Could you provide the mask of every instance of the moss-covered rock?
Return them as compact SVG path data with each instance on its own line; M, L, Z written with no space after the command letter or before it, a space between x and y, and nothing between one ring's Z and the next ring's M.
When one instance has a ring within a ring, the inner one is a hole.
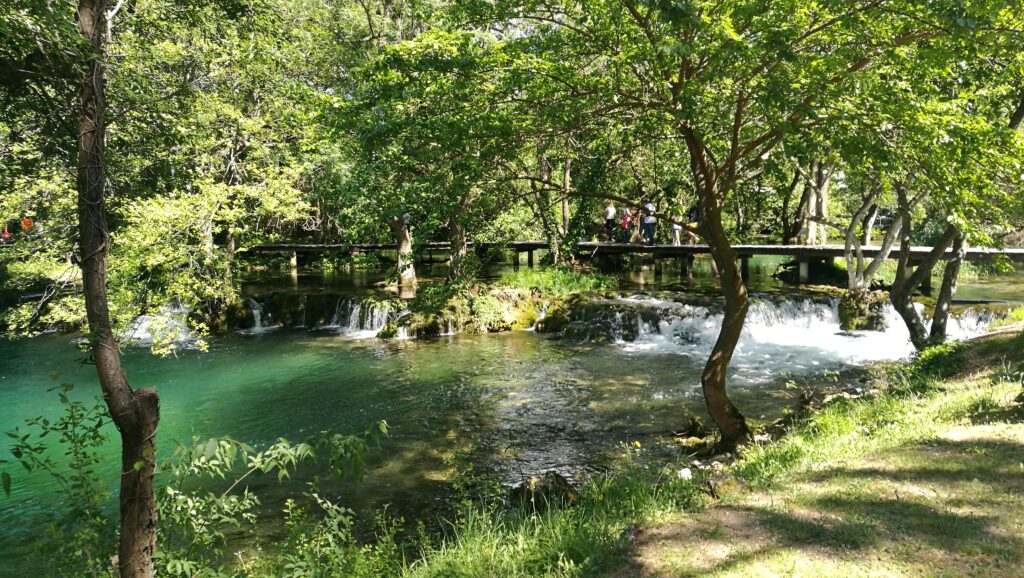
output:
M884 313L884 307L888 300L887 294L880 291L848 291L840 299L838 307L841 328L846 331L864 330L877 331L884 331L887 327L887 322Z
M395 338L398 334L398 326L394 323L389 323L377 333L377 338L386 340Z
M540 333L560 333L567 327L570 321L569 316L569 309L565 304L559 303L548 307L545 317L537 321L536 326L536 331Z

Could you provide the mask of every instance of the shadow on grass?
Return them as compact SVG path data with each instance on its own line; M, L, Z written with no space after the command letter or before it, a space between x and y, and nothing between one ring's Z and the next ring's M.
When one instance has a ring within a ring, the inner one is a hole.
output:
M983 556L995 575L1013 575L1024 556L1024 539L1008 530L1021 514L1020 494L1024 494L1024 477L1020 473L1024 444L1011 441L987 438L962 440L943 439L882 454L880 467L836 469L810 479L806 489L798 488L789 508L750 506L720 506L693 521L700 525L731 514L733 524L711 536L690 529L645 541L643 535L636 545L641 552L623 576L694 576L720 572L754 569L760 562L789 551L800 558L819 553L831 563L864 564L866 571L881 553L899 564L934 565L929 571L957 574L957 567ZM658 551L686 548L695 564L690 568L666 570L643 549ZM921 549L933 551L937 555L921 558ZM719 555L705 554L718 549Z
M984 424L1007 423L1024 423L1024 403L1018 403L1008 406L995 407L985 401L980 401L970 410L970 422L977 425Z

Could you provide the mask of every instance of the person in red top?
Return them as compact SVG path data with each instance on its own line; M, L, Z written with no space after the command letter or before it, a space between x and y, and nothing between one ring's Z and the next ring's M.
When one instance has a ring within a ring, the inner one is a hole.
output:
M22 220L21 225L23 232L27 234L31 231L34 226L32 219L25 213Z
M622 218L621 225L624 231L623 242L629 242L630 238L630 234L634 217L633 211L630 207L626 207Z

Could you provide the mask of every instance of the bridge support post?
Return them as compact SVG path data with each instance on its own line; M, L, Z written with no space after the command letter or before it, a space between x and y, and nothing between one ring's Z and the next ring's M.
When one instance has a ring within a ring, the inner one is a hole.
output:
M661 260L654 258L654 281L658 282L663 280L663 265Z
M531 249L527 251L527 263L528 267L532 269L534 266L534 250Z
M750 278L749 269L749 263L750 257L745 255L740 257L741 271L741 277L744 283L748 283Z
M809 262L806 258L802 258L798 260L799 274L799 284L806 284L809 279Z
M689 261L690 257L684 255L678 259L680 270L680 278L685 278L688 276L689 268Z
M290 267L292 271L297 271L298 265L298 257L296 251L292 251L290 255Z

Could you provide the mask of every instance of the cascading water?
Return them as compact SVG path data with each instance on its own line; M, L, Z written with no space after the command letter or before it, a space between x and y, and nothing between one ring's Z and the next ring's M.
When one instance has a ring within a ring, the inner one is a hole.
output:
M241 331L241 333L249 335L256 335L279 329L281 326L277 324L269 325L265 325L265 317L269 319L269 315L267 315L262 304L258 301L252 298L248 298L247 302L253 317L253 326L247 329Z
M339 298L335 310L329 322L319 328L335 330L344 335L357 339L363 339L375 337L389 323L395 322L402 312L388 302L380 302L355 298ZM397 337L401 338L405 337L404 331L400 330Z
M891 306L884 306L889 329L882 331L843 331L840 327L838 300L791 296L783 298L757 297L752 299L742 334L733 359L732 368L734 379L745 384L763 383L777 377L781 370L795 375L856 366L865 362L893 360L907 357L914 351L904 324ZM722 320L720 305L683 303L644 296L632 296L588 303L584 311L576 312L565 335L582 341L615 343L627 353L684 355L699 360L708 355L718 335ZM949 336L953 339L964 339L984 332L995 316L991 312L968 312L950 319Z
M166 343L183 344L194 342L195 338L188 326L187 319L190 309L179 307L166 306L156 313L140 315L134 319L123 334L122 339L133 344L148 347L158 341Z

